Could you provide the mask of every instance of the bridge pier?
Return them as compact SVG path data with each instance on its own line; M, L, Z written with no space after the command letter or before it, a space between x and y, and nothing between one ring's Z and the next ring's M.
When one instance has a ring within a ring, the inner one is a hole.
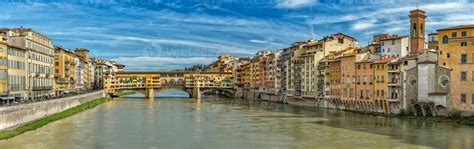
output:
M152 88L147 88L145 92L147 92L145 94L145 98L151 100L155 99L154 98L154 89Z
M193 88L193 92L192 95L194 99L201 99L201 95L199 82L198 82L196 87Z

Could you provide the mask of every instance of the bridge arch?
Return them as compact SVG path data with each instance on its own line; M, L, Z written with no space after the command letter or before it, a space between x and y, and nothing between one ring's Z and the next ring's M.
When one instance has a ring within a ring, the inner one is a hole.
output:
M231 89L219 88L204 88L203 90L202 88L200 93L202 94L209 93L215 91L216 91L218 95L224 95L230 97L232 97L234 95L235 91Z

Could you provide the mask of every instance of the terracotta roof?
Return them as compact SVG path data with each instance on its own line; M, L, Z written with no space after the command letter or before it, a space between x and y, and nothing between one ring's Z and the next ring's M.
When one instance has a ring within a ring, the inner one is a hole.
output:
M84 48L76 48L75 51L85 51L90 52L90 51Z
M438 29L437 31L447 30L458 29L473 28L474 28L474 24L470 24L468 25L462 25L454 26L446 28Z
M41 33L37 32L30 28L25 28L21 27L19 28L10 28L7 30L12 30L13 31L17 30L20 31L24 31L33 32L42 36L48 39L48 40L52 40L50 38L46 36Z
M426 35L438 35L438 33L436 32L431 32L433 33L429 33Z
M390 62L393 58L384 58L386 59L378 60L374 61L374 64L379 64L386 63Z
M320 45L323 43L321 42L317 41L319 42L312 42L304 44L303 46L311 46Z
M406 36L394 36L383 39L379 40L381 41L392 40L396 39L400 39L408 37L408 35L404 35Z

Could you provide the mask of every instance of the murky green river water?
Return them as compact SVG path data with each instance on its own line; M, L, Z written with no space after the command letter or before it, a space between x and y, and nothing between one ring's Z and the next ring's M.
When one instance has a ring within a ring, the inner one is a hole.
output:
M200 149L219 148L255 148L259 149L268 148L274 149L285 148L400 148L439 148L468 149L474 148L474 127L442 123L436 123L413 120L369 116L331 110L296 107L271 103L250 103L231 101L227 99L221 99L217 101L204 100L201 104L189 99L173 98L161 98L151 101L140 98L121 98L68 118L47 125L43 127L8 140L0 141L0 149L30 148L34 149L45 148L107 148L113 149L122 148L161 148L165 149L182 148L196 148Z

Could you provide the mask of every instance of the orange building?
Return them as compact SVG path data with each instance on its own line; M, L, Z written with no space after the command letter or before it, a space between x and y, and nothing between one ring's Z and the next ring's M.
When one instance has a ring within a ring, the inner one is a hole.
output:
M470 115L474 115L474 25L461 25L452 27L440 29L438 31L438 36L439 40L438 45L439 49L438 54L438 65L447 67L451 69L451 90L449 98L449 108L461 110Z
M348 54L340 57L339 56L341 68L341 89L342 95L341 100L346 102L347 101L353 101L355 100L356 80L356 72L355 65L356 59L355 54Z
M373 65L373 60L367 59L369 60L364 60L356 63L356 67L357 75L356 79L357 88L356 99L359 101L365 101L363 102L373 101L373 69L372 63Z

